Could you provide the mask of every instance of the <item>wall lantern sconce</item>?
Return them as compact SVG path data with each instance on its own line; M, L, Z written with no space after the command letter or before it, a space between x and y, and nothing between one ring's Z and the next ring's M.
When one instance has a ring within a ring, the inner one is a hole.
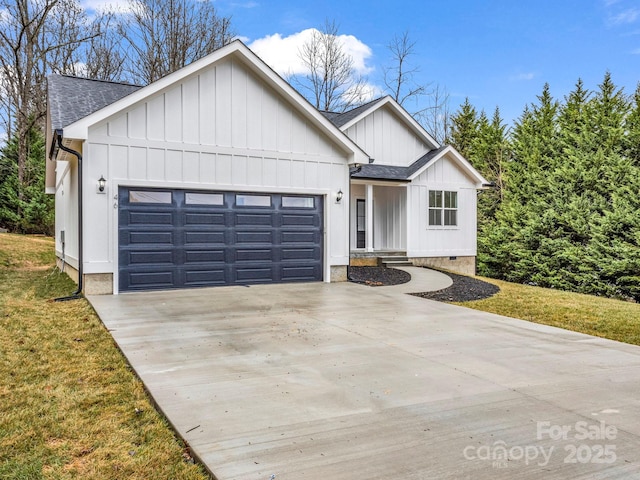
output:
M339 203L340 203L343 197L343 193L341 189L340 188L336 195L336 202Z
M101 176L98 180L98 192L100 193L104 193L105 191L106 183L106 179L105 179L102 174Z

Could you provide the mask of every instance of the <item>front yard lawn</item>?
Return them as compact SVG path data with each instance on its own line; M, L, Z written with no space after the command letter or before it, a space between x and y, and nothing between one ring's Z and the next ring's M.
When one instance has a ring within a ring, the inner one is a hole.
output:
M114 479L208 479L205 469L191 462L188 451L151 403L141 383L133 373L87 301L53 302L52 298L68 295L75 290L75 283L54 267L53 239L41 237L0 234L0 388L0 478L23 479L53 478Z
M525 285L481 277L477 278L498 286L501 291L490 298L474 301L453 303L475 309L562 328L632 344L640 345L640 304L600 297Z

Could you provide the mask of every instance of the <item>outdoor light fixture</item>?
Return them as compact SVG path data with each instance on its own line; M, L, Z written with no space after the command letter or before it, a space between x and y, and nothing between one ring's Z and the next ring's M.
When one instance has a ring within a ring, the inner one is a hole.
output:
M343 197L343 193L341 189L338 190L336 197L336 202L339 203L340 203Z
M100 193L104 193L106 185L106 179L105 179L102 174L101 176L98 180L98 190Z

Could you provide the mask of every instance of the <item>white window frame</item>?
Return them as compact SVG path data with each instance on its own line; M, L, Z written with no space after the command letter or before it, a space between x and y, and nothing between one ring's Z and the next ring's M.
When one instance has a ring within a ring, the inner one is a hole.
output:
M435 189L428 189L427 222L427 228L454 229L459 228L459 193L457 190ZM448 216L450 220L451 212L455 218L455 222L451 224L445 224ZM439 223L432 223L432 212L437 213L435 220L439 220ZM432 201L432 192L436 197L436 202ZM439 201L437 199L439 193ZM436 206L431 204L436 203Z

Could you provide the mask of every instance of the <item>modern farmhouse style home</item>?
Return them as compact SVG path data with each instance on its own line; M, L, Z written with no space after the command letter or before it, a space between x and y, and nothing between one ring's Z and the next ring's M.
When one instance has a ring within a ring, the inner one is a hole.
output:
M386 254L405 256L412 264L437 266L473 274L476 254L476 196L487 181L451 146L440 146L400 105L387 96L345 113L319 112L240 41L236 41L146 87L54 75L48 78L48 150L46 188L56 199L56 252L60 263L86 294L106 294L144 290L307 281L344 281L351 258L363 264Z

